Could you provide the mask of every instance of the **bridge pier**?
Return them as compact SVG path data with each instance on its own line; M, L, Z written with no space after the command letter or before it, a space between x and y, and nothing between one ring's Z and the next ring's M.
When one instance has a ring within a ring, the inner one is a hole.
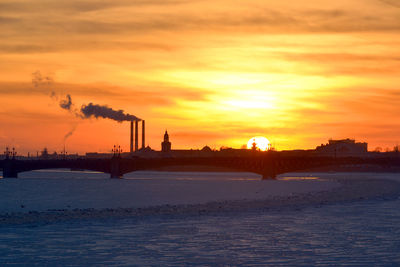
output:
M274 162L263 163L261 174L262 172L262 180L275 180L276 178L277 173L279 173L279 169Z
M111 160L110 177L112 179L121 179L123 178L123 174L121 173L120 166L120 158L118 157L113 157Z
M3 178L18 178L18 173L17 169L15 165L15 159L6 159L3 168Z
M264 173L262 179L263 180L276 180L276 175L274 174L268 173Z

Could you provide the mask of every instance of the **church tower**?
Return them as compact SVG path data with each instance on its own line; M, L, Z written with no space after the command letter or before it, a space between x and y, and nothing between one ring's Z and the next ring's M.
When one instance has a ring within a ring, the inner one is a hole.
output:
M164 136L164 140L161 144L162 150L162 152L170 152L171 150L171 142L169 140L169 136L167 132L167 131L166 129Z

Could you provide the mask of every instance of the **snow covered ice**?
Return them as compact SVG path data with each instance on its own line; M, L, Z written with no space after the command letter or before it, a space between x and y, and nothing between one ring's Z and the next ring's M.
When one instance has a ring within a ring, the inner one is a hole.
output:
M272 266L281 265L400 265L400 223L398 174L324 173L303 173L282 175L278 181L261 181L259 176L248 173L187 173L141 172L128 174L124 180L112 180L100 173L54 170L23 173L19 179L0 179L1 198L0 203L1 224L0 231L0 265L62 265L77 266L100 265L133 266L220 265Z
M311 180L264 181L257 175L249 173L214 173L144 172L132 173L124 179L110 179L105 174L90 172L77 172L73 173L60 171L56 172L40 172L21 173L20 179L0 179L1 190L0 213L9 212L44 211L51 209L72 209L77 208L81 209L90 208L98 209L107 208L137 208L168 204L172 205L181 204L196 204L216 201L250 199L261 199L298 193L327 190L339 184L333 181L316 182ZM62 178L38 178L52 175L65 176Z

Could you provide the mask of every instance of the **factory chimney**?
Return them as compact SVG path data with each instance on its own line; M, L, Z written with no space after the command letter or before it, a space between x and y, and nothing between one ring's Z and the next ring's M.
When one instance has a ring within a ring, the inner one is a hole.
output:
M133 153L133 127L134 127L133 125L133 121L131 121L130 126L130 153Z
M135 151L138 151L138 122L136 119L135 124Z
M145 147L145 122L146 121L142 120L142 148L144 151Z

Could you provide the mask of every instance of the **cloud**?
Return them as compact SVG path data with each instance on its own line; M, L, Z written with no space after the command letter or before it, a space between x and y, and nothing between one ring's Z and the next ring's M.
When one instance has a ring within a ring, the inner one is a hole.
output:
M36 0L34 5L25 1L16 1L4 0L0 5L0 10L5 13L11 13L15 12L26 13L39 12L43 13L52 12L59 12L63 13L68 12L76 12L81 13L121 7L132 7L157 6L176 5L186 3L186 1L180 0L137 0L133 1L129 0L116 0L112 1L102 0L76 0L62 1L40 0Z
M378 0L383 3L391 6L400 8L400 4L398 0Z
M275 53L289 60L293 60L314 62L323 63L325 62L329 64L333 62L338 62L349 61L353 62L362 61L380 61L378 62L387 61L400 61L400 54L396 55L380 54L371 54L349 53L307 53L285 52L281 52L279 53Z
M0 23L4 24L8 24L17 23L21 21L21 20L17 18L4 16L0 16ZM0 7L1 9L1 5L0 3Z
M48 53L57 51L61 50L57 48L53 45L53 46L38 45L30 44L17 44L13 45L9 44L0 44L0 53L11 54L18 54L39 53Z
M38 44L23 44L19 43L5 44L0 44L0 54L33 54L54 53L76 51L76 50L83 51L93 51L93 47L97 50L108 50L117 48L126 51L152 51L171 52L176 50L179 48L179 44L169 44L153 42L148 42L144 41L140 42L106 40L100 43L93 40L81 40L79 44L66 42L54 42L50 45L41 43L41 41L36 41Z
M376 127L380 127L384 124L386 128L391 127L397 130L399 125L396 118L400 115L400 111L398 108L400 104L400 98L399 89L383 89L367 87L354 88L340 88L332 89L330 95L323 98L310 98L308 102L317 102L322 106L321 110L309 111L300 109L298 110L294 109L290 114L297 114L298 118L308 127L321 130L326 133L326 126L333 131L340 129L341 131L356 133L361 136ZM358 126L363 125L363 127Z
M181 131L173 132L175 131L170 131L170 135L172 139L173 138L187 140L205 139L210 139L208 140L217 139L222 139L226 137L225 133L216 132L204 131L195 131L189 130L187 131Z
M66 117L61 114L50 113L49 111L37 111L30 109L25 110L21 110L21 108L8 108L7 111L0 112L1 121L8 121L11 119L10 114L13 114L12 119L13 122L18 122L19 126L26 124L31 124L33 121L36 125L37 122L55 123L56 122L65 121Z
M151 1L147 3L143 1L133 1L131 5L129 1L118 1L114 3L86 1L84 2L46 1L41 5L23 4L19 2L20 9L16 8L15 15L18 19L11 17L3 18L9 20L7 24L2 24L0 28L5 32L24 34L31 36L58 36L62 37L73 35L108 35L131 34L147 34L151 32L174 32L189 31L212 32L232 32L251 33L290 34L299 33L374 32L395 31L400 30L400 24L395 17L398 13L383 16L379 13L365 12L352 12L352 10L339 9L327 10L292 9L282 10L265 7L254 8L250 5L246 7L245 12L232 9L222 12L215 8L206 13L202 13L190 8L191 2L185 5L189 6L182 10L176 6L176 1ZM81 11L99 10L104 9L111 11L97 16L74 16L62 13L66 10ZM45 16L31 15L35 12L21 13L24 6L27 10L40 7L43 13L48 9L52 10L53 15ZM152 11L140 12L142 6L151 4L162 5L168 4L170 6L168 10L164 8L156 8ZM120 18L116 19L111 16L117 15L110 10L115 6L123 7L131 12L120 13ZM8 9L6 3L3 7L3 13Z
M79 100L80 99L108 100L110 99L127 104L133 103L137 106L146 106L151 107L170 106L174 105L178 101L207 101L207 96L213 93L208 90L196 88L172 86L159 83L152 83L140 85L133 87L128 87L105 84L87 84L89 85L59 83L55 82L54 85L59 93L67 91L70 96L72 95ZM5 97L10 96L38 95L47 94L50 92L47 87L35 87L28 83L0 82L0 95ZM67 99L60 101L64 104L69 104L69 99L67 95Z
M0 55L23 54L38 54L68 52L97 51L117 51L134 53L138 51L159 52L175 52L199 46L213 45L207 36L212 35L223 37L242 36L241 42L247 41L245 36L260 35L277 35L341 33L394 33L400 30L400 24L397 18L400 17L400 12L376 3L376 13L366 8L358 10L352 6L334 7L321 9L302 7L283 8L276 4L260 4L252 0L246 6L239 8L230 7L220 8L228 3L224 1L216 3L204 0L194 1L130 1L126 0L108 1L59 1L41 0L33 4L28 1L8 1L0 3ZM186 41L193 39L193 43Z
M297 73L321 75L325 76L336 75L361 76L366 76L370 77L371 75L380 76L391 76L397 73L400 73L400 54L396 53L384 53L372 51L367 51L370 53L359 53L355 52L343 53L321 52L307 52L303 53L295 52L275 52L270 56L280 60L284 60L287 62L301 64L312 68L299 70ZM357 47L357 44L352 46Z

